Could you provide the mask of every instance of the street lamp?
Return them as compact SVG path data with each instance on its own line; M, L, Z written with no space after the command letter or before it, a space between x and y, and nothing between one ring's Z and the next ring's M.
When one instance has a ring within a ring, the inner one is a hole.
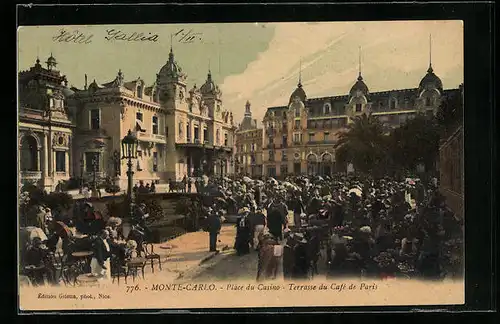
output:
M128 166L127 174L128 182L127 191L127 195L129 203L129 211L131 218L133 215L133 200L132 191L133 183L132 185L133 180L133 176L134 172L132 170L132 159L137 159L137 151L138 141L136 137L132 133L130 129L126 136L122 139L121 143L122 147L122 159L127 159L127 168Z
M84 155L82 152L80 160L80 186L79 193L82 194L83 192L84 181L83 177L84 171Z

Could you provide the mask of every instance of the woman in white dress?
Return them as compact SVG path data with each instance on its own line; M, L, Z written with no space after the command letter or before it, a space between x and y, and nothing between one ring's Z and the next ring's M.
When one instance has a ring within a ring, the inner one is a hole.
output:
M105 280L111 280L111 266L110 262L111 252L110 247L108 243L109 233L107 230L102 230L100 235L93 244L93 248L94 252L91 262L91 272L99 276Z

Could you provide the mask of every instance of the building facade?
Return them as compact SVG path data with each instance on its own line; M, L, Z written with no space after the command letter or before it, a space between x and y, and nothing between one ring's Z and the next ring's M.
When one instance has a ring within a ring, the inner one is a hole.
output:
M272 107L268 108L264 117L263 122L265 132L263 158L265 176L284 177L289 173L315 175L329 175L334 172L347 171L336 163L334 145L342 131L346 130L348 125L353 122L354 118L363 114L371 114L378 117L384 124L396 127L418 113L429 114L436 114L442 99L448 93L459 89L444 90L442 83L430 64L428 70L417 88L385 91L371 93L363 79L361 72L348 94L344 95L315 98L308 98L299 78L299 84L292 94L286 106Z
M126 161L121 159L121 139L131 130L138 138L138 157L133 162L134 182L140 181L161 183L170 180L180 180L185 175L190 176L203 173L209 175L234 173L230 163L234 152L235 134L232 113L223 107L220 91L209 71L206 82L198 89L195 84L189 92L185 82L186 76L176 61L171 49L167 62L160 70L153 85L147 86L142 78L126 81L121 69L111 82L100 83L95 80L88 85L86 75L84 89L68 88L66 78L55 70L55 58L49 58L46 68L42 68L38 60L34 67L19 74L20 115L19 120L19 148L22 180L42 185L48 191L54 190L58 181L78 178L90 183L96 176L99 180L110 176L122 189L127 187Z
M245 108L245 112L244 117L236 132L236 139L235 162L236 172L241 175L245 175L251 177L258 177L262 176L263 129L261 128L257 128L257 119L252 119L251 104L247 101Z
M69 179L73 173L71 148L73 144L73 133L75 125L72 119L72 112L67 104L72 92L67 86L66 77L57 70L57 60L51 55L46 62L46 67L42 66L38 57L35 65L28 70L20 72L18 76L18 93L19 97L18 116L18 160L20 184L34 184L50 192L59 181Z

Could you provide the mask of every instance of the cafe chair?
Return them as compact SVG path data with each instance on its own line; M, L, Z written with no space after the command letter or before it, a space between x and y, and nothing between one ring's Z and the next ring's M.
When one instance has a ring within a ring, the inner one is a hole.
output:
M126 276L132 275L133 280L135 283L135 279L138 275L139 269L141 272L143 280L145 271L144 270L147 260L148 259L143 258L139 252L135 250L131 253L131 257L128 261L127 259L126 265L127 269Z
M155 259L158 263L160 272L162 270L161 265L161 258L159 254L154 253L154 245L151 243L143 243L143 249L144 257L146 260L150 262L152 271L154 274L154 267Z
M113 284L116 278L118 285L120 284L120 277L124 277L125 284L127 284L127 276L128 274L126 261L121 259L117 256L113 255L110 260L111 266L111 272L112 282Z

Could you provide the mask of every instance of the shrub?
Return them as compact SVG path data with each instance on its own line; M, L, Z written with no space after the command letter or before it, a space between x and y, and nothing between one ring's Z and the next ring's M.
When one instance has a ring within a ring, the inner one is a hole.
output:
M122 195L123 199L119 201L113 200L106 203L106 212L108 217L115 217L124 218L128 216L128 204L126 195Z
M54 210L57 209L66 209L70 208L73 202L73 200L72 196L64 192L52 192L44 197L44 204L48 206L49 208Z
M114 195L119 192L120 192L120 187L118 185L112 184L107 184L105 188L105 191L108 193L112 193Z

